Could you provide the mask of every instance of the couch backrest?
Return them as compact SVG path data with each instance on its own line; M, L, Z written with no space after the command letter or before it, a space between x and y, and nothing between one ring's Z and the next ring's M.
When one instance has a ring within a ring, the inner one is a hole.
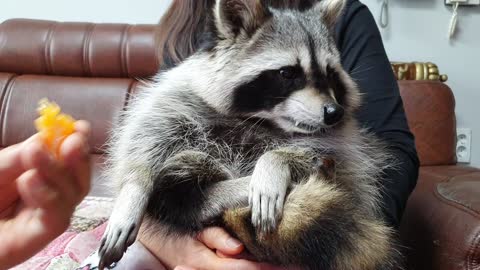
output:
M36 104L40 98L47 97L59 103L65 111L80 119L89 120L93 126L92 143L95 153L103 153L103 147L114 117L128 102L129 95L137 91L138 84L134 77L150 77L157 71L158 67L154 44L154 25L146 25L63 23L45 21L17 19L0 23L0 148L19 142L34 133L33 121L36 116ZM451 90L444 83L420 81L400 81L399 83L409 124L416 138L417 147L422 165L455 164L455 126L454 99Z
M20 19L13 19L0 23L0 72L8 72L20 74L31 74L64 76L129 78L150 76L156 72L158 65L154 47L154 25L101 24L83 23L63 23L51 21Z

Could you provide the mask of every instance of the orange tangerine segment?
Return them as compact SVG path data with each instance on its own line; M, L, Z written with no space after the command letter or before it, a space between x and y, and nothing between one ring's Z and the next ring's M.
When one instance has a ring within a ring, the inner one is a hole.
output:
M66 137L71 134L74 133L75 129L74 125L75 121L74 118L67 114L61 113L61 108L55 102L51 102L47 99L41 99L37 111L40 116L35 121L35 126L47 148L54 154L58 156L59 149L61 144Z

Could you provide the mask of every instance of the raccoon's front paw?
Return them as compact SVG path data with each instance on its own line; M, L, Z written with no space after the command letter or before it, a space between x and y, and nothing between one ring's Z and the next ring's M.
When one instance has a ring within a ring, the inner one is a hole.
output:
M128 247L134 243L136 239L140 225L136 220L130 219L120 220L110 219L105 233L101 241L98 254L100 258L99 269L103 269L105 267L110 267L114 263L118 262L122 257Z
M108 225L101 241L98 253L100 259L99 268L101 270L105 267L109 267L120 260L127 249L131 245L135 242L143 218L146 202L141 196L143 194L141 190L132 186L128 186L122 189L116 203L113 211L108 221Z
M105 233L101 241L101 244L98 252L100 260L99 265L99 269L104 269L104 267L109 267L113 264L118 262L123 256L128 247L134 243L140 226L139 222L132 219L128 219L124 220L110 220Z
M261 168L256 168L252 176L249 187L249 206L251 210L252 218L252 224L261 235L271 234L277 227L283 213L284 202L289 181L289 176L288 172L265 170L261 170Z

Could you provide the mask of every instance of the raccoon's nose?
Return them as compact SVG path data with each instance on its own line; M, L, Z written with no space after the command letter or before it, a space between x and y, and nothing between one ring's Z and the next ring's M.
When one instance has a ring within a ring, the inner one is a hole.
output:
M333 103L331 103L324 106L324 123L327 125L333 125L339 122L342 118L344 114L344 110L340 105Z

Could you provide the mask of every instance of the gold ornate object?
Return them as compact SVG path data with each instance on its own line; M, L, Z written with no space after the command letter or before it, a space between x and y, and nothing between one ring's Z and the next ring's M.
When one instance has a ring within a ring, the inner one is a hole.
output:
M433 63L429 62L409 62L411 63L403 62L392 62L391 65L397 79L398 80L426 80L446 82L448 79L448 75L440 75L439 71L438 66Z

